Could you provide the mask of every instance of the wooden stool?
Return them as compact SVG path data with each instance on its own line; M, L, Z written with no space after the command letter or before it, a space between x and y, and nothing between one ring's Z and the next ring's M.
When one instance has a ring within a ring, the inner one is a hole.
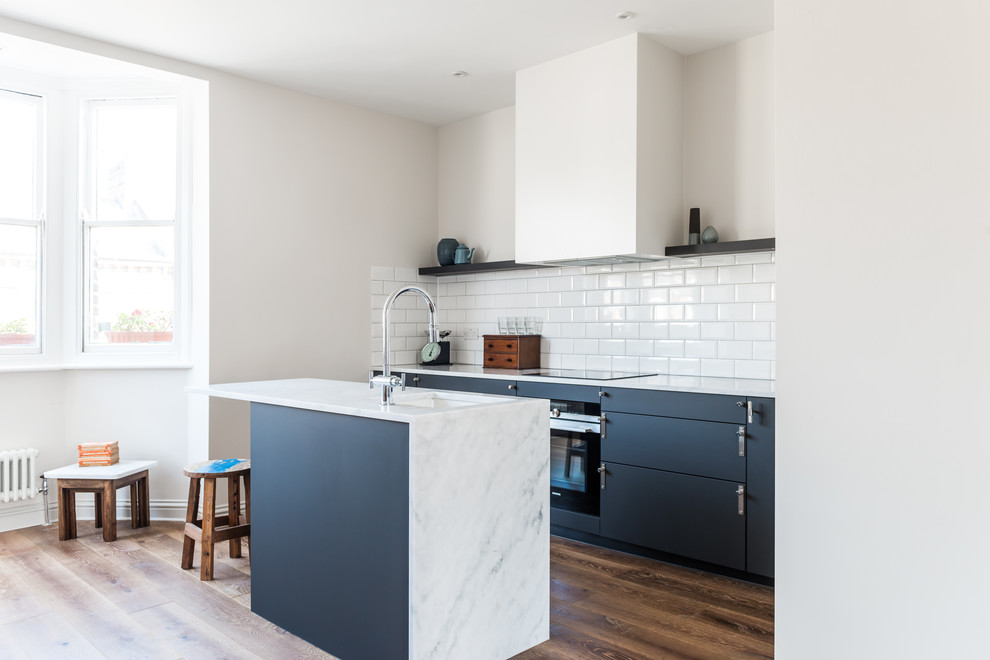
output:
M125 487L130 487L131 528L150 526L150 515L148 469L157 465L157 461L127 460L108 466L97 466L81 467L75 464L47 471L42 476L47 479L57 479L59 536L60 542L77 538L75 494L79 492L90 492L95 494L95 528L103 528L103 540L107 542L116 540L117 534L116 503L116 490Z
M186 465L183 471L190 479L190 483L181 562L181 568L186 569L192 568L196 542L201 543L201 580L213 580L214 543L229 541L231 558L241 557L240 538L247 536L250 548L250 461L245 459L221 459ZM228 486L228 515L217 517L215 512L216 478L226 478ZM245 523L240 522L240 477L244 480ZM200 484L201 478L203 482L203 520L197 519Z

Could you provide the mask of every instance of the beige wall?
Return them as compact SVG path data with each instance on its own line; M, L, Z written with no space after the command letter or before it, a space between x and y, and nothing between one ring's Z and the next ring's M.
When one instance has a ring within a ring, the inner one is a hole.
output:
M686 57L685 94L685 175L684 218L687 223L687 209L698 206L701 210L702 229L710 225L718 229L720 241L774 237L774 206L773 202L774 40L773 32L757 36Z
M987 658L990 650L985 631L990 574L990 500L986 489L990 450L986 436L990 311L986 286L990 283L990 97L987 86L989 3L973 0L938 4L917 0L896 3L855 0L791 0L776 4L778 301L776 617L776 657L780 660Z
M437 129L423 124L344 105L242 79L218 77L211 83L211 329L210 380L215 383L293 377L315 377L359 380L367 378L367 342L370 319L369 293L371 265L384 263L413 267L433 263L436 241ZM247 454L247 404L216 400L211 403L211 454L217 456Z
M208 446L205 425L189 412L204 407L201 398L184 393L186 384L306 376L359 380L366 377L371 263L422 266L435 257L437 222L437 129L423 124L336 103L211 70L1 18L0 31L203 79L210 83L209 235L197 247L209 246L209 272L193 284L209 288L209 350L199 336L192 354L197 370L20 373L0 373L0 413L17 446L42 446L42 470L69 462L79 439L120 439L142 456L161 461L151 482L152 506L184 501L185 485L175 471L190 457L228 457L248 454L248 412L246 404L211 405ZM205 326L205 305L196 322ZM0 447L12 445L5 436Z
M453 237L477 249L471 261L479 263L514 259L515 178L514 145L515 110L513 106L443 126L439 130L439 234L436 238ZM436 265L435 252L428 263Z

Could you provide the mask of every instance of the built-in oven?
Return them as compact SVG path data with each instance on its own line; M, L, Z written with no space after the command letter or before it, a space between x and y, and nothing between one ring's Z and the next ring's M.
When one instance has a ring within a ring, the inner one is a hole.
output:
M599 403L593 403L550 400L550 459L551 507L598 517L600 509L600 491L598 469L600 462L601 440L601 409Z

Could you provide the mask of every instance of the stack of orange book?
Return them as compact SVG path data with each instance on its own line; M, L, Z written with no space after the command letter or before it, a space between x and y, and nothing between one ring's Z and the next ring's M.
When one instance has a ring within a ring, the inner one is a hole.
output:
M77 445L78 453L78 465L81 467L92 466L107 466L115 464L119 462L119 455L118 444L115 440L114 442L96 442L82 443Z

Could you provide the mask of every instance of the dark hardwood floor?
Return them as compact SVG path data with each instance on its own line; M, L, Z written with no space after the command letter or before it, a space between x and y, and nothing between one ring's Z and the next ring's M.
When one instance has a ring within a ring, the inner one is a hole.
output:
M118 541L105 544L90 521L80 521L78 539L59 543L56 525L0 533L0 658L204 658L333 658L325 653L250 612L250 567L247 559L229 559L225 543L218 547L214 582L200 582L197 570L180 570L181 523L153 522L151 528L118 527ZM518 660L773 658L773 589L653 561L554 537L551 546L551 640L518 656Z

